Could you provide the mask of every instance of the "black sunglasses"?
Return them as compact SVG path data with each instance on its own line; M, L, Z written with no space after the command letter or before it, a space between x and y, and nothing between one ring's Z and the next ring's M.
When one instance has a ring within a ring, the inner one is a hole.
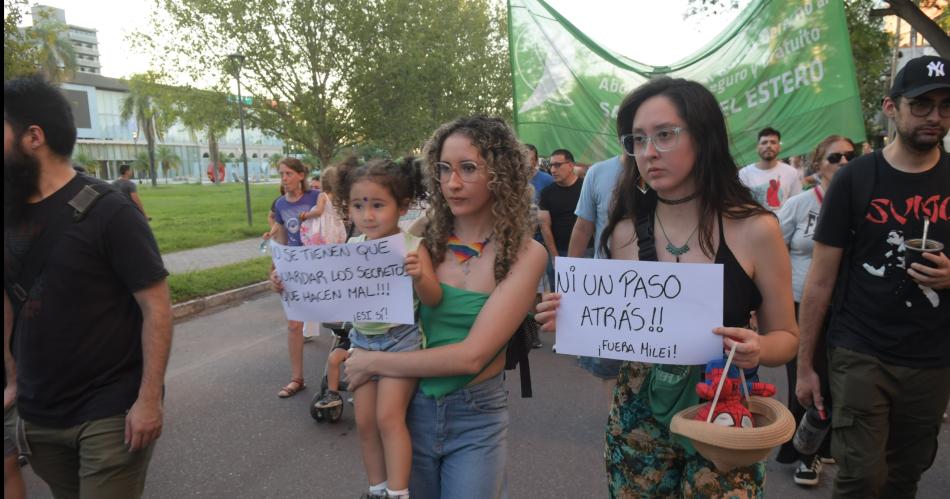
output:
M856 151L851 151L844 153L833 153L829 154L826 158L828 162L832 164L836 164L840 162L843 157L850 161L857 157L858 155Z

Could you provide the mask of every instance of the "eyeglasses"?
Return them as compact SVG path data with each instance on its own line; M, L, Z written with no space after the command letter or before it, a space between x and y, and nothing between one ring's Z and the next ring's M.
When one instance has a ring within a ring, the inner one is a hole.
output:
M842 158L846 158L848 162L852 160L858 156L857 152L853 150L845 153L833 153L829 154L826 158L828 162L832 164L836 164L840 162Z
M484 168L474 161L463 161L455 168L447 162L439 162L435 163L437 176L436 181L440 183L449 181L454 171L462 181L468 183L477 181Z
M637 133L624 135L620 137L620 142L625 153L630 156L639 156L644 154L648 147L649 143L653 143L655 149L660 152L667 152L675 148L678 143L678 138L682 129L681 127L658 129L653 135L639 134Z
M933 111L934 107L937 107L939 116L945 118L950 117L950 100L943 100L938 104L928 99L912 100L907 100L912 115L918 117L926 117Z

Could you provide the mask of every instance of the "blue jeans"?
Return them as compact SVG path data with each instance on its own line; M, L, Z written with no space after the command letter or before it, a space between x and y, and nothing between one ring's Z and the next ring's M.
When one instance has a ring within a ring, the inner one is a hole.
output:
M410 490L414 499L490 499L507 498L506 466L507 462L507 434L509 421L507 391L502 380L504 375L500 374L476 385L464 387L443 397L433 398L417 391L409 407L407 422L412 440L413 456Z
M352 347L368 351L401 352L420 350L421 346L421 334L417 324L410 325L398 325L390 329L386 333L375 335L367 335L360 332L355 327L350 330L348 338Z

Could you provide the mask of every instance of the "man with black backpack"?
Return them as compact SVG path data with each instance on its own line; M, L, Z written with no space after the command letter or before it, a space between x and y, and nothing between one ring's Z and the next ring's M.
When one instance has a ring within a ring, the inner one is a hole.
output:
M20 417L15 426L19 453L28 456L35 473L49 485L55 497L110 498L134 498L142 495L148 463L156 440L161 434L163 386L172 335L170 298L163 264L154 238L143 215L128 197L119 195L106 183L76 172L69 163L77 134L70 105L58 89L37 78L9 80L4 85L4 306L4 338L5 360L16 360L5 365Z
M950 60L928 56L910 60L895 78L890 94L883 101L883 112L896 123L897 137L886 147L848 163L837 174L825 198L814 237L815 248L802 299L799 322L801 331L796 396L805 407L814 405L832 417L832 453L839 466L833 497L914 497L921 474L933 464L942 414L950 396L950 260L937 244L928 245L936 250L921 256L921 263L910 264L915 239L925 238L944 244L950 243L950 158L940 145L950 126ZM825 408L812 362L815 356L828 354L830 389L834 407ZM828 352L815 352L817 337L827 313L831 314L827 332Z

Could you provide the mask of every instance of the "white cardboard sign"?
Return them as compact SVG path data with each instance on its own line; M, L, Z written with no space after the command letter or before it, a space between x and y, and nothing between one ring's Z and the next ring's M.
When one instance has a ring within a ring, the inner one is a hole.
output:
M281 298L287 319L299 321L343 322L362 321L414 324L413 293L411 278L405 273L404 262L406 253L404 235L397 234L386 238L356 243L290 247L271 242L272 258L284 288Z
M555 291L562 295L557 315L557 353L666 364L699 365L722 356L722 338L711 331L723 323L723 268L721 264L699 264L568 258L558 257L555 262L556 277Z

